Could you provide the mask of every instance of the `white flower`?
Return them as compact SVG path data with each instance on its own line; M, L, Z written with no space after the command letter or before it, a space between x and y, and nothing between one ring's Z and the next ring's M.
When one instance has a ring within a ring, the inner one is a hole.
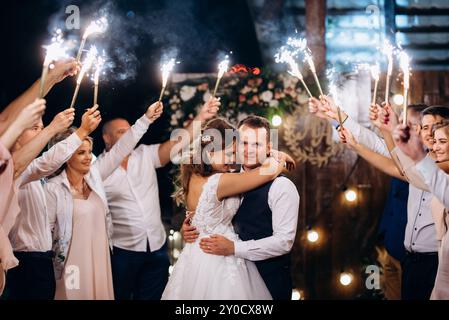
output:
M197 87L189 86L186 85L182 87L180 91L180 96L183 101L187 101L191 99L195 94L197 89L195 88Z
M180 103L181 101L177 95L174 95L170 101L170 103Z
M269 106L275 108L277 108L279 105L279 101L277 100L272 100L269 102Z
M236 79L232 79L234 80L231 80L227 83L231 86L235 86L239 81Z
M205 103L209 101L212 96L213 95L209 92L211 91L206 91L204 95L203 96L203 100Z
M184 114L181 110L177 110L175 114L174 114L177 119L181 119L184 115Z
M265 102L270 102L272 100L273 96L273 92L269 90L267 90L262 93L260 97L261 97L261 99Z
M177 114L172 114L170 124L171 126L175 126L178 125L178 121L176 115Z
M241 91L240 93L244 95L252 91L252 88L251 88L247 86L245 86Z
M177 108L178 110L178 105L176 104L172 104L171 107L171 108L174 112Z

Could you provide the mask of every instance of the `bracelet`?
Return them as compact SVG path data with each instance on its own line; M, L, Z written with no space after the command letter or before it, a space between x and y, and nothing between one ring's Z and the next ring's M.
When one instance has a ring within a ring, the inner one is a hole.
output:
M341 125L343 125L349 117L347 114L346 117L342 122ZM336 127L336 131L337 130L340 128L340 124L339 123Z

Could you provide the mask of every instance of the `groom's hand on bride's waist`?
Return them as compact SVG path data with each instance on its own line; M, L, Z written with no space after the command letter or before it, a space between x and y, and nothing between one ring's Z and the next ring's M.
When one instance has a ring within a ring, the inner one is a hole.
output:
M201 249L206 253L225 256L234 255L234 242L221 235L211 235L210 237L206 237L201 239L199 244Z

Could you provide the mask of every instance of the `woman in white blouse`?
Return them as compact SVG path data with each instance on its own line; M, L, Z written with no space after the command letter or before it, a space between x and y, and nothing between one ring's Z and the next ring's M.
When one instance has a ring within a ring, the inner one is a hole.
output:
M111 220L103 185L103 181L119 166L122 161L135 147L148 128L162 113L162 104L156 103L149 107L146 113L130 128L104 157L92 163L92 150L93 142L91 138L86 138L81 146L67 162L62 172L50 180L46 187L46 192L49 218L53 233L53 250L55 254L54 262L56 281L56 299L83 300L105 300L114 299L110 261L111 236L112 230ZM101 121L101 116L96 114L97 121ZM63 134L59 139L65 139Z
M437 238L440 242L439 255L439 264L434 287L431 298L433 300L449 300L449 241L448 226L449 222L448 211L440 201L434 196L433 197L431 205L433 218L434 218L437 231ZM435 154L440 167L447 175L449 171L449 122L445 122L436 126L434 130L434 140L433 151Z

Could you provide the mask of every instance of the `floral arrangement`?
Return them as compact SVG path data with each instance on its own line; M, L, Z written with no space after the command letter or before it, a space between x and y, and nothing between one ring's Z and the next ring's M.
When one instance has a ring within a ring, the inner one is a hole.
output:
M222 105L219 114L235 124L250 114L262 116L270 120L275 115L281 116L292 112L296 107L307 103L308 97L301 87L297 79L287 74L276 75L268 73L263 73L259 75L237 74L227 74L222 80L217 95L221 100ZM211 96L215 80L214 75L174 75L173 82L165 93L169 98L169 107L165 110L171 117L169 130L185 126L191 121L198 110ZM177 78L182 78L182 81L177 81Z

